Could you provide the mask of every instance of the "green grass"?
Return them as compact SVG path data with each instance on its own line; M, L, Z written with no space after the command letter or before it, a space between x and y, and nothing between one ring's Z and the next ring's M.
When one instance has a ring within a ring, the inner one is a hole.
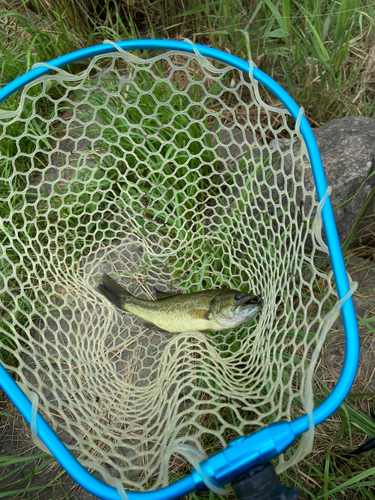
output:
M166 0L108 3L104 5L96 0L63 0L51 6L46 0L1 2L0 22L8 35L0 34L2 40L1 57L3 84L30 69L35 62L47 61L61 55L102 41L106 38L114 40L148 37L179 39L187 37L196 42L210 45L245 59L252 58L259 67L281 84L306 111L307 116L313 124L322 124L333 118L360 113L371 117L374 111L373 71L368 54L374 39L374 20L375 5L371 1L349 0L334 2L328 0L274 1L268 0L241 2L226 0L219 2L212 0L177 0L172 3ZM34 13L33 21L25 13L25 8Z
M304 0L299 2L267 0L246 2L203 0L150 1L101 3L95 0L61 1L51 5L43 1L0 2L0 72L3 85L29 70L34 63L47 61L69 52L102 42L106 38L116 40L146 37L180 39L187 37L196 42L210 45L245 59L252 58L258 66L282 85L304 109L312 125L321 125L332 119L359 113L371 117L375 110L372 69L367 54L375 42L374 25L375 4L369 1L347 0L341 2ZM150 119L145 127L147 137L137 132L129 133L130 124L121 116L121 105L113 99L108 107L118 112L114 131L109 125L113 118L104 109L100 112L107 144L114 143L106 151L118 156L126 151L126 163L114 165L109 154L106 164L77 169L72 189L63 186L41 201L36 212L31 203L35 194L25 192L25 175L31 166L26 160L17 164L17 175L10 180L9 162L1 160L0 199L9 201L0 204L0 217L7 218L11 215L15 227L25 226L19 248L8 245L14 228L7 226L1 236L1 244L7 248L6 254L0 254L3 275L11 275L12 266L20 266L19 252L23 243L35 237L37 229L42 234L39 244L43 245L43 233L49 225L58 246L61 241L78 261L86 244L105 243L113 237L113 227L97 215L105 206L117 210L132 207L134 217L145 235L163 228L161 234L183 242L204 231L198 213L205 200L203 194L207 186L206 178L218 170L218 159L208 147L200 159L194 158L200 146L193 139L204 135L210 124L194 124L187 132L182 130L192 118L199 117L199 107L177 117L172 126L182 131L172 142L171 113L167 107L159 107L159 117L164 125L162 130ZM375 499L375 471L371 464L371 453L352 460L348 466L337 468L333 459L342 452L342 442L353 444L364 435L375 435L375 423L363 413L345 403L333 419L325 424L328 436L318 433L316 444L317 452L283 475L281 482L301 488L303 498L341 498L342 492L357 498ZM45 304L30 293L22 299L14 325L8 316L0 313L2 355L7 363L13 346L12 327L24 332L30 327L31 301L36 303L39 316L44 314ZM201 238L191 248L190 284L194 275L196 290L202 287L202 270L215 263L218 275L229 265L225 260L225 250L220 246L202 250ZM20 148L30 155L45 130L44 120L35 120L32 132L20 141ZM25 486L15 481L8 492L1 490L0 496L6 497L17 490L35 498L27 476ZM48 165L49 143L45 140L45 153L34 157L35 167L43 169ZM12 158L16 150L14 140L1 142L2 157ZM138 104L141 110L153 109L155 101L149 94ZM158 101L169 98L170 89L161 86L154 89ZM8 293L17 290L17 281L11 281L9 290L4 294L6 305L11 308L12 296ZM47 101L40 100L39 114L47 119L51 111ZM0 468L12 461L22 467L23 459L19 457L2 457ZM138 183L127 199L121 184ZM11 135L16 138L24 132L20 121L12 128ZM67 69L77 72L85 69L87 62L80 62ZM175 109L185 109L184 97L175 97ZM143 120L139 110L134 107L132 119L136 124ZM218 498L214 494L194 493L189 498ZM137 89L128 89L129 102L138 98ZM181 273L176 275L182 285L187 278L181 263ZM12 108L17 106L17 94L9 99L7 104ZM165 160L172 157L179 167L176 171ZM145 72L143 84L148 88L153 84ZM131 154L134 143L142 163ZM130 172L137 165L142 181ZM263 89L263 97L274 103L275 99ZM116 142L117 131L129 135ZM216 442L207 443L206 449L216 450ZM100 96L93 95L93 104L100 104ZM34 13L36 17L25 16L25 8ZM108 172L104 181L101 175L102 167ZM182 194L185 183L190 184L189 191ZM24 117L32 112L31 107L24 109ZM237 421L233 410L231 416L234 426ZM201 185L192 184L199 176ZM323 387L321 399L328 393ZM59 90L51 88L56 98ZM61 221L55 228L58 213ZM161 141L168 143L160 150ZM242 221L237 217L232 226ZM10 185L14 193L9 199ZM201 97L197 91L197 104ZM214 285L221 285L219 278Z
M8 456L0 457L0 470L8 467L12 468L11 472L7 472L2 475L0 482L0 498L14 498L15 495L25 494L30 495L34 493L42 493L50 484L39 486L32 486L33 475L40 473L52 463L56 461L47 454L39 454L30 457L12 456ZM39 464L29 472L23 474L24 468L31 464L33 466L35 462L39 462ZM54 480L53 484L57 484ZM21 474L21 479L18 478ZM33 498L39 498L37 496Z

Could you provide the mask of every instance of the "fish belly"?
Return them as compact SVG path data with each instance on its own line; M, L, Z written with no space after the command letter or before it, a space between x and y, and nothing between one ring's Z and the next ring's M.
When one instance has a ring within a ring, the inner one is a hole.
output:
M167 320L157 320L153 323L160 328L166 331L176 333L192 331L212 330L212 326L210 321L202 319L190 319L187 321L183 319L174 319L173 321Z

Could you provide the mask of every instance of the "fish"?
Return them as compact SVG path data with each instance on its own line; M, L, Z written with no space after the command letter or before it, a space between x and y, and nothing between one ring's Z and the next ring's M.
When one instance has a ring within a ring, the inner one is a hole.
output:
M103 274L102 282L98 287L99 292L103 295L114 305L121 310L126 311L144 320L146 325L166 332L177 333L192 331L208 332L219 331L235 327L251 319L255 318L260 314L263 303L263 297L247 294L240 291L228 289L216 289L184 294L179 293L175 294L156 290L158 300L145 300L134 296L107 274Z

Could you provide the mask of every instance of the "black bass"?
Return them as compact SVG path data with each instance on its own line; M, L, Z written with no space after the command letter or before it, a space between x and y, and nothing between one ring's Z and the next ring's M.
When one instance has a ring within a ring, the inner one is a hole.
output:
M148 326L155 326L164 331L176 333L190 331L199 331L204 332L219 331L237 326L259 315L263 301L261 297L247 294L238 291L227 289L218 289L186 294L179 294L175 295L171 293L157 292L157 300L144 300L136 297L131 294L108 275L104 275L102 284L98 286L99 291L118 308L129 312L143 319Z

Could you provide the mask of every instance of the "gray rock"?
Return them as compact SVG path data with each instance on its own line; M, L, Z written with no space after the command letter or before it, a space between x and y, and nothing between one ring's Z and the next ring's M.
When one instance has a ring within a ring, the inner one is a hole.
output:
M365 259L352 255L346 264L346 267L353 280L358 282L358 288L353 298L356 313L359 326L360 348L360 357L358 371L353 385L350 392L360 394L375 392L375 338L373 334L373 329L375 313L375 265L373 261ZM341 315L334 324L329 335L324 349L321 356L321 366L319 372L323 379L330 382L336 381L341 371L343 363L345 351L345 337ZM361 407L367 408L367 402L361 398Z
M332 186L331 201L334 211L337 228L341 244L346 239L357 215L375 183L375 178L373 174L375 167L375 119L361 116L353 116L342 119L335 119L320 128L313 130L320 152L328 186ZM307 189L312 189L314 185L312 172L307 170L305 178L305 185ZM285 158L285 169L290 171L291 165L290 156ZM300 143L296 142L293 149L297 153L300 149ZM297 163L296 168L297 177L301 169L301 165ZM356 240L351 243L355 244Z
M225 194L213 211L210 226L205 229L206 234L216 234L226 215L232 213L242 196L242 191L248 179L254 176L266 188L261 196L255 196L251 210L247 208L247 216L249 220L244 216L244 226L248 225L250 220L258 219L266 208L273 211L274 207L267 207L267 201L270 197L268 186L276 184L274 176L265 182L262 172L254 173L254 165L258 166L273 160L268 146L255 139L253 132L244 130L237 126L222 128L214 133L211 142L214 148L219 141L218 154L222 162L218 169L216 184L222 187ZM273 154L274 161L279 161L279 151L277 148ZM258 188L252 183L253 188Z
M234 126L230 128L221 128L217 135L213 135L211 139L212 144L214 148L219 141L218 153L221 158L227 162L235 162L240 160L249 150L253 148L254 142L254 137L252 132L243 130L239 126Z
M341 244L345 241L360 210L375 184L375 175L373 175L375 167L375 119L361 116L353 116L342 119L336 119L313 131L319 147L328 186L332 186L331 201L335 213L336 224ZM261 158L263 154L270 154L275 166L281 150L283 157L283 163L279 162L279 170L267 180L268 188L272 188L272 200L286 206L289 196L285 193L292 188L291 182L285 180L285 172L288 176L292 171L292 157L287 152L290 146L287 139L279 138L278 147L274 138L267 146L254 142L252 133L241 131L237 126L227 130L221 130L219 134L220 141L223 145L219 147L219 154L229 167L246 156L247 161ZM303 182L305 192L313 192L315 185L310 165L305 163L303 179L301 162L296 160L294 175L295 180ZM237 175L233 188L226 191L227 205L230 206L238 198L245 181L245 176ZM311 195L305 196L300 189L296 189L296 206L299 207L302 199L304 203L302 216L309 213L313 202ZM369 229L369 221L374 225L374 206L367 211L366 224L358 228L364 232L363 228ZM298 158L300 151L300 140L293 143L293 157ZM356 244L361 234L359 230L352 242L352 246ZM258 204L258 211L264 210L263 202L259 197ZM306 247L311 249L311 240L308 240ZM291 206L291 219L296 217ZM276 184L281 192L273 189ZM251 217L257 216L257 208ZM267 198L267 189L264 196Z

